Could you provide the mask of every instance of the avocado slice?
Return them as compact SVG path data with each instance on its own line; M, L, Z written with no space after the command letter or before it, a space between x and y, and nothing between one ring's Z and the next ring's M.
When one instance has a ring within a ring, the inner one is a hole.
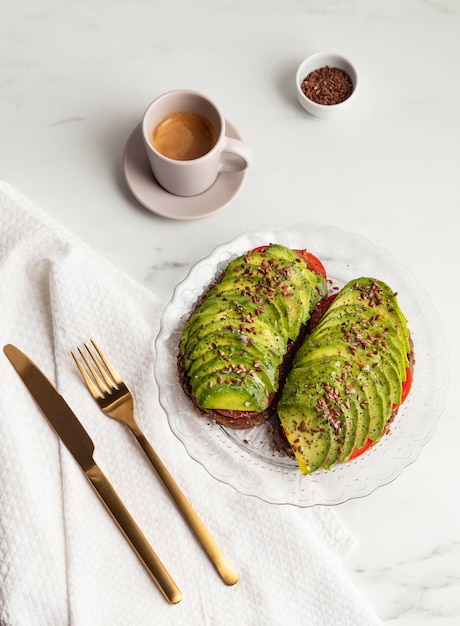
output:
M289 384L297 387L297 406L309 404L327 420L331 428L330 446L327 457L323 462L322 467L329 469L335 462L342 462L349 457L355 446L357 426L357 415L358 411L355 398L351 393L346 391L349 386L347 382L347 376L341 360L308 361L304 366L296 369L295 374L289 378ZM306 380L310 381L306 385L301 383ZM280 411L283 411L283 404Z
M240 294L249 294L248 300L254 300L262 310L268 305L272 304L279 310L284 328L284 332L292 341L296 338L302 325L307 321L318 299L312 290L316 288L316 275L307 269L306 264L300 266L296 263L292 268L289 264L282 265L274 258L270 258L271 263L266 267L266 257L263 253L259 253L246 264L246 273L240 276L237 286ZM219 291L227 297L228 290L232 289L235 295L235 284L232 278L218 283Z
M280 415L284 414L286 399L291 395L295 395L298 408L306 404L322 410L322 414L332 427L332 431L329 452L322 466L328 469L336 462L344 462L351 454L355 448L362 445L361 440L366 441L369 429L370 413L367 405L364 401L365 395L358 387L358 379L356 375L351 375L352 365L343 356L331 359L320 352L311 359L305 361L289 375L278 409Z
M221 409L224 405L226 410L263 412L267 407L269 400L265 391L261 385L251 379L242 386L240 377L234 376L220 380L218 375L211 376L206 380L202 380L200 385L193 386L193 392L199 406L205 409Z
M303 474L310 473L322 467L329 454L333 437L332 428L313 407L306 403L291 401L294 396L286 397L283 407L283 417L282 424L285 435L293 450L298 466Z
M323 347L326 354L328 349L331 355L338 354L345 356L354 357L354 361L363 367L367 365L375 368L383 368L388 378L392 381L396 378L401 389L400 381L406 379L406 368L408 364L408 359L405 353L391 349L388 343L376 338L372 335L356 330L357 326L354 322L352 326L358 334L359 340L356 340L354 332L350 331L347 326L341 327L332 326L322 327L315 333L313 342L308 340L304 343L303 350L313 347Z

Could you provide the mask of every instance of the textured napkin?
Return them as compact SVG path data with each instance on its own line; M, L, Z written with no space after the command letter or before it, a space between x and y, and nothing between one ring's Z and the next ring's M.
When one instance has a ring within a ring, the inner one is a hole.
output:
M84 424L96 446L95 457L183 592L183 601L176 606L167 603L86 480L77 464L56 436L1 350L0 355L0 625L5 626L82 626L217 625L280 626L291 621L311 626L362 626L380 623L343 571L340 561L352 543L332 508L317 507L309 509L272 505L240 494L211 478L186 452L170 430L158 400L154 374L154 343L163 306L159 299L88 248L7 184L0 183L0 348L12 342L29 355L50 378ZM240 582L232 588L222 582L181 517L127 427L104 416L83 385L69 352L92 336L117 367L135 396L138 422L240 575Z

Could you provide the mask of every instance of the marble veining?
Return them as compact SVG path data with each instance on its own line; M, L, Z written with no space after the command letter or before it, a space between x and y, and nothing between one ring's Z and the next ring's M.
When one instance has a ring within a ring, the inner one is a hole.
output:
M430 619L434 623L443 624L448 623L457 624L460 613L460 596L453 601L448 601L457 595L460 576L460 542L455 541L437 545L415 557L402 561L393 562L387 567L376 569L372 568L358 569L357 572L368 584L385 590L385 595L392 598L392 606L385 606L380 613L385 623L393 624L406 619L417 620L424 624ZM425 570L429 565L429 578Z

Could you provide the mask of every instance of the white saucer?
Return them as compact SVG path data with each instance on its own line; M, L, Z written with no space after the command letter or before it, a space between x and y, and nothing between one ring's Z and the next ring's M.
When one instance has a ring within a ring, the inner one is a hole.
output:
M141 123L132 132L126 145L123 158L123 165L127 184L135 198L146 208L157 214L171 219L182 220L191 220L207 217L223 209L238 193L244 181L247 170L236 172L223 172L219 174L217 180L211 188L201 194L190 197L182 197L171 194L165 190L158 184L153 175L146 155L141 132ZM241 139L235 128L226 119L226 133L229 137Z

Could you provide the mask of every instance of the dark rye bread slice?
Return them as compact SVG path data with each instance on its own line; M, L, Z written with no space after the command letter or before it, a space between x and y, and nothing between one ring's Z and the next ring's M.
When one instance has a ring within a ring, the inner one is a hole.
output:
M407 370L414 370L413 344L405 318L390 287L383 282L369 276L350 280L341 290L297 352L277 407L282 428L293 450L302 473L309 473L320 468L329 469L335 464L347 461L371 442L376 442L387 432L404 398L401 392L411 385L405 384Z
M275 448L286 455L293 456L292 450L282 431L277 412L277 403L287 375L291 368L293 359L297 349L304 341L312 326L317 324L326 310L332 298L324 297L317 305L313 311L307 323L303 325L296 341L291 343L280 368L280 382L278 391L269 407L264 411L257 413L249 412L237 418L223 414L218 411L199 407L192 392L189 378L185 371L183 354L179 353L177 361L178 367L179 380L183 390L191 401L197 414L208 418L220 425L237 430L241 430L260 425L270 420L272 422ZM209 286L197 301L188 318L190 318L206 298L208 291L220 280L222 275L219 275Z
M200 297L184 325L178 359L179 379L183 389L192 402L198 413L211 419L219 424L238 429L248 428L262 423L274 416L278 391L289 368L290 356L299 341L303 339L307 330L307 322L314 306L327 294L326 280L309 266L298 252L278 245L270 245L237 258L219 275ZM216 354L222 352L227 351L224 358L236 354L234 363L230 363L228 378L236 385L234 372L239 373L238 368L248 367L249 357L245 362L246 354L257 355L259 368L255 373L246 368L248 376L268 381L265 400L270 399L267 408L255 410L244 410L241 405L235 410L227 410L229 406L219 405L209 408L198 401L191 382L193 376L196 390L196 378L203 379L203 368L209 375L209 387L217 386L215 372L222 375L222 366ZM232 339L228 340L228 346L221 344L222 334L206 348L208 340L208 329L225 317L225 323L231 322L235 327L227 334L239 336L247 334L253 345L242 348L240 343ZM266 353L272 354L273 344L279 351L276 367L271 364ZM241 332L241 326L251 326L252 333ZM241 306L242 320L234 317L235 309L239 311ZM281 298L286 300L282 305L276 303ZM229 266L236 274L228 274ZM204 336L203 340L197 339L201 332ZM263 338L268 330L267 342ZM202 378L195 376L197 370ZM269 379L268 370L274 380ZM210 294L214 297L212 306ZM282 315L283 310L285 315L286 323ZM258 303L254 311L254 302ZM274 318L274 325L269 327ZM199 350L194 349L199 343ZM231 317L227 319L227 311Z
M186 373L184 365L184 358L180 353L177 360L178 368L179 380L183 390L191 401L196 412L202 416L210 418L217 424L237 430L247 429L264 423L270 419L277 429L279 422L276 407L278 399L283 387L285 379L290 369L293 357L298 346L301 344L308 332L308 323L302 328L297 341L291 345L280 368L279 389L273 400L266 410L259 413L249 412L243 413L238 417L230 416L213 409L206 409L199 406L196 401L191 389L190 380ZM280 436L280 449L289 444L284 437Z

